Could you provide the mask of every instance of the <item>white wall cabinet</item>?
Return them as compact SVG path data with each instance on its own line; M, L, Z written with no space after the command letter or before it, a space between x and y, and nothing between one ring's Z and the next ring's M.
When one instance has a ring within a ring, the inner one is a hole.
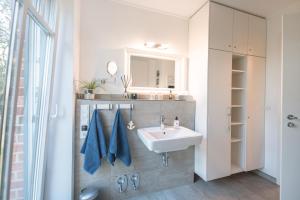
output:
M233 9L216 3L211 2L209 9L209 48L233 52L236 53L264 57L266 56L266 19L255 16L239 11Z
M266 30L267 32L266 24L266 20L262 18L255 16L249 15L249 30L248 49L248 54L251 55L263 57L266 57Z
M248 33L249 19L249 15L245 13L238 11L234 11L233 39L233 52L237 53L246 54L247 54L248 46Z
M264 161L264 124L265 68L265 58L252 56L247 56L248 48L248 22L250 23L249 15L217 4L212 2L208 2L190 19L189 44L189 57L190 61L189 68L189 84L190 92L196 101L196 105L195 130L203 134L203 143L195 148L195 173L207 181L231 175L235 173L257 169L263 167ZM256 36L252 36L253 47L258 46L261 41L254 41ZM258 35L264 31L253 31L252 35ZM237 48L229 48L230 41ZM255 50L255 52L261 54L263 50ZM254 28L254 21L250 27ZM258 40L263 39L262 35ZM235 36L233 40L231 36Z
M213 49L217 49L221 50L232 51L232 45L233 17L233 9L216 4L212 3L210 7L210 22L209 20L210 25L209 32L210 32L209 43L209 47Z

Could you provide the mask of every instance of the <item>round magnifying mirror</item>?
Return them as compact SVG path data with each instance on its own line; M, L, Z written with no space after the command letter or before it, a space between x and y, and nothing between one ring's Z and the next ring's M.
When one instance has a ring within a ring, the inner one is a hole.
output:
M110 75L113 76L117 73L118 67L116 63L117 62L111 61L110 60L107 64L107 70Z

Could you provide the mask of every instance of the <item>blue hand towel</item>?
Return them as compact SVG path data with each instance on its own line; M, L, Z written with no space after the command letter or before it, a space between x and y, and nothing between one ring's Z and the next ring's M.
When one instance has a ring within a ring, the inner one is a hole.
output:
M94 110L85 141L81 149L81 153L85 155L84 160L84 169L91 174L93 174L101 165L101 158L105 158L107 153L106 144L104 135L101 122L100 114L100 110Z
M108 155L108 159L112 166L117 158L121 160L126 166L130 166L131 162L131 156L127 137L127 133L126 128L119 109L118 108L114 121L112 133L110 138L110 142Z

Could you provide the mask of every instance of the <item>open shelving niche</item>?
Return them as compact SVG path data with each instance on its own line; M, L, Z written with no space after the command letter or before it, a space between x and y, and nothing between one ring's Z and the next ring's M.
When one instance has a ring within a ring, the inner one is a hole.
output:
M245 90L246 86L247 60L247 56L239 55L233 55L232 60L232 83L231 88L232 86L231 95L232 93L231 102L231 173L233 174L242 172L244 168L245 150L245 132L246 126L245 121L246 123L246 92Z

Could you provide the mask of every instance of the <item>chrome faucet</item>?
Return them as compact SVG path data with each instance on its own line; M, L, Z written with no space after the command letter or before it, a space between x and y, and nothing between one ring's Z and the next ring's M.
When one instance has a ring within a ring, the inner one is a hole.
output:
M165 127L164 120L165 122L165 118L164 115L161 115L160 118L160 126L162 131L164 131Z

